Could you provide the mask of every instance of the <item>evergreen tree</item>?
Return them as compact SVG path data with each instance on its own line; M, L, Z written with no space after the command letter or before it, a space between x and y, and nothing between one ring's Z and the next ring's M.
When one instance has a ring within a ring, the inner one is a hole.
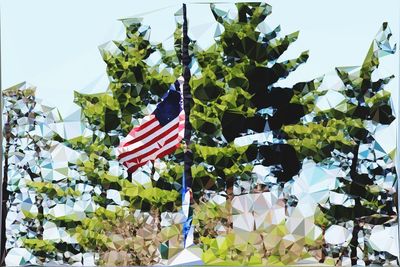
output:
M335 161L339 162L342 169L347 173L346 177L339 179L340 185L334 192L345 195L354 203L350 206L344 203L326 203L321 206L328 219L323 226L324 229L334 224L348 225L350 221L353 229L350 245L350 253L343 251L339 257L342 261L344 256L351 257L351 264L356 265L359 258L364 258L366 264L371 263L368 256L368 243L359 244L359 240L367 235L368 230L363 229L363 224L372 225L382 224L395 220L395 213L394 197L389 189L381 186L379 180L395 177L394 161L375 139L376 132L381 125L389 125L394 119L393 111L391 105L390 93L384 89L394 76L385 77L377 80L372 80L372 75L379 65L379 58L385 55L394 53L395 49L390 47L389 40L392 33L385 22L371 45L367 55L361 67L336 68L336 72L343 84L343 88L334 88L330 90L322 89L318 86L301 92L300 97L294 100L298 103L307 103L308 113L298 125L286 126L282 130L287 134L288 142L294 146L300 159L311 158L315 161L324 164L331 164ZM364 256L358 255L357 251L359 247L363 250ZM383 164L372 164L379 161ZM324 252L331 254L330 250Z
M114 41L101 48L103 59L106 63L110 82L107 92L88 95L75 92L75 102L80 105L88 127L93 130L93 137L70 141L74 148L84 150L88 155L89 161L81 163L81 171L95 184L101 184L102 192L97 200L100 210L104 209L104 215L91 219L96 222L82 228L81 237L86 240L83 246L90 250L101 248L102 259L104 264L115 264L119 263L131 265L145 265L157 263L163 259L168 259L169 247L179 246L180 236L175 243L168 240L181 234L181 224L174 224L161 231L161 212L177 213L181 205L180 193L182 182L182 150L178 150L174 154L156 162L132 174L126 172L116 158L115 152L121 138L125 137L134 126L139 124L139 119L150 114L170 87L181 76L180 53L182 25L178 23L174 37L176 51L166 51L161 44L150 44L150 28L141 24L141 19L122 19L126 29L126 39L120 42ZM104 197L112 190L118 190L121 199L128 204L117 208L116 213L109 213L109 206L114 203ZM88 231L96 231L106 236L105 240L93 243L90 237L86 237ZM166 169L165 164L169 161L175 161L179 166L175 169ZM112 166L118 169L117 175L111 173ZM159 174L165 169L169 176ZM117 246L118 240L122 236L124 240ZM158 57L155 63L150 62ZM173 234L165 234L168 230ZM125 231L124 227L132 230Z
M297 58L279 62L279 58L297 38L298 32L279 38L279 27L270 32L265 31L265 19L271 12L271 6L264 3L236 3L238 18L232 18L225 12L211 4L211 8L215 18L224 32L215 38L215 44L205 51L195 48L194 53L195 64L199 65L198 74L192 77L191 84L194 103L192 110L191 122L194 128L193 139L194 165L192 169L193 179L193 192L196 203L194 224L196 227L199 243L204 250L203 259L208 264L230 263L235 264L275 264L280 263L289 264L303 255L289 257L285 256L285 249L272 249L257 245L250 238L247 244L241 244L240 230L233 231L233 218L237 213L232 206L234 195L246 194L271 190L268 185L255 183L253 170L256 165L270 166L282 190L283 184L297 174L301 165L292 146L284 143L281 131L282 126L298 123L307 108L303 103L293 103L293 98L304 88L315 86L315 81L298 83L291 88L282 88L275 85L277 81L285 78L308 58L308 51L304 52ZM273 238L283 239L286 232L285 226L279 225ZM215 195L226 195L226 204L222 205L215 202ZM264 235L253 235L245 233L256 238L264 238ZM250 188L243 186L246 182L250 182Z
M5 163L4 168L6 191L8 199L3 203L7 203L7 221L14 226L7 228L4 240L7 245L7 256L5 260L6 264L12 265L28 263L32 264L76 262L67 255L61 257L56 252L66 252L63 246L69 246L72 255L76 248L74 242L68 239L67 234L62 240L58 237L52 237L47 234L68 222L74 221L78 214L65 214L61 207L78 201L81 195L77 189L77 181L71 177L73 172L68 166L68 162L62 155L64 147L55 128L60 125L60 117L56 109L43 105L35 96L35 88L22 83L3 91L4 105L3 115L6 119L5 125L6 147ZM14 259L16 255L21 255L18 263L18 257ZM71 153L69 160L73 162Z
M261 133L267 130L278 132L282 125L296 123L304 114L304 109L302 105L289 102L294 94L292 88L282 88L274 86L277 81L286 77L308 58L308 52L303 52L298 58L281 62L276 61L298 37L298 31L282 38L278 38L279 26L271 32L262 31L266 17L271 13L271 7L263 3L247 4L237 3L238 18L233 20L213 5L212 10L216 19L225 30L216 40L216 44L206 51L200 51L194 54L201 69L201 77L193 80L192 85L195 98L195 104L193 109L192 124L196 125L198 144L214 147L228 147L236 137L253 133ZM219 153L225 156L225 160L213 164L224 182L228 183L227 188L231 187L236 177L243 176L243 171L237 170L242 163L249 163L259 156L265 165L274 165L281 164L283 169L277 174L279 181L286 181L298 172L300 165L297 161L294 151L290 146L283 144L250 146L246 153L240 152L238 156L232 158L232 153ZM232 169L228 175L221 173L222 169ZM273 110L273 116L262 115L267 113L268 109ZM306 82L294 86L305 86ZM205 158L198 161L209 162Z
M224 32L216 38L216 43L206 51L195 51L195 56L201 72L201 76L193 78L192 84L194 99L192 122L195 129L194 139L197 143L194 147L197 166L195 172L203 173L203 177L195 177L194 194L204 189L218 191L227 189L230 198L232 198L234 183L238 180L251 179L251 172L254 164L261 161L266 165L276 165L281 164L283 168L277 174L279 181L286 181L298 172L300 167L293 149L289 146L284 144L262 144L239 147L234 144L234 139L244 135L259 133L269 130L278 132L282 125L296 123L304 113L302 105L289 103L294 93L291 88L282 88L273 86L277 81L286 77L308 58L308 52L303 52L298 58L277 63L278 58L284 53L291 43L297 39L298 33L293 33L282 38L278 37L279 27L271 32L262 31L265 18L271 13L271 7L264 3L237 3L238 17L233 20L228 17L226 13L212 5L212 10L216 20L224 27ZM274 115L265 117L264 112L269 108L274 110Z

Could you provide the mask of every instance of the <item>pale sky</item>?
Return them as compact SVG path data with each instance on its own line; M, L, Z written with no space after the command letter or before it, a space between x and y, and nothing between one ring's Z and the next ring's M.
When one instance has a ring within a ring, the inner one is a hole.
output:
M119 18L131 17L148 11L161 10L146 14L144 22L152 27L152 40L162 41L172 34L174 27L174 13L180 6L181 1L161 0L142 1L128 0L68 0L63 1L47 0L0 0L1 14L2 85L4 89L24 81L37 86L37 95L48 105L58 107L64 117L77 108L73 103L73 91L90 92L101 92L106 90L108 83L103 62L97 47L110 40L123 39L124 30ZM399 14L400 0L338 0L332 1L310 0L271 0L266 2L272 5L272 15L267 18L270 28L281 25L282 34L288 34L294 31L300 30L299 39L284 54L282 60L296 57L304 50L310 50L310 59L291 75L283 84L289 84L313 79L325 73L332 72L335 66L352 66L361 64L374 37L383 22L388 21L393 33L393 41L398 44L399 36ZM196 38L200 35L207 40L212 40L212 31L206 31L213 21L208 5L188 4L189 24L192 37ZM399 71L398 52L396 55L383 58L380 70L383 75L394 74L398 76ZM394 92L397 104L398 78L390 84L389 89ZM196 1L185 1L189 3Z

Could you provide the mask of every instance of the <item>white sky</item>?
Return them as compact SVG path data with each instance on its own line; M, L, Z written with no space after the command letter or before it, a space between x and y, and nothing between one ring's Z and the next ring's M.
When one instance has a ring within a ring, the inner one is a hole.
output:
M142 1L128 0L68 0L63 1L47 0L0 0L2 36L1 40L2 60L2 87L6 88L24 81L37 86L37 95L49 105L58 107L64 117L77 108L73 103L73 91L90 92L100 92L106 90L108 83L103 62L97 48L101 44L114 39L122 39L124 35L122 23L118 19L165 7L170 7L145 16L145 22L153 28L152 40L164 40L174 31L174 12L179 8L181 1L161 0ZM270 28L281 25L283 35L300 29L300 37L284 55L284 59L296 57L304 50L310 50L310 57L307 63L290 75L285 84L308 80L332 71L335 66L352 66L361 64L372 40L383 22L387 21L392 29L394 42L399 43L399 14L400 0L338 0L332 1L310 0L271 0L267 2L272 6L272 15L267 18ZM190 28L194 37L202 34L211 40L212 32L203 30L214 21L207 5L191 4L188 8ZM398 52L396 55L383 58L380 70L384 75L399 73ZM390 85L397 103L398 82L397 78Z

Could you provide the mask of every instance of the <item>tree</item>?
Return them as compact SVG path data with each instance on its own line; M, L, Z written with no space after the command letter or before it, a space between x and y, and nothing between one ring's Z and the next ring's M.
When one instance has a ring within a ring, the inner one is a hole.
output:
M74 190L66 187L64 171L52 152L61 146L59 142L55 141L57 133L52 128L60 119L58 112L53 108L43 105L35 96L36 87L22 83L2 91L4 102L3 114L6 118L5 127L6 144L3 187L3 205L7 204L7 214L3 214L3 220L13 224L2 233L7 238L3 238L6 248L3 252L3 261L9 265L15 265L27 263L38 264L56 260L55 247L47 238L47 232L51 219L51 208L55 206L58 197L64 197L68 194L74 195Z
M182 183L182 149L167 158L165 162L174 161L180 166L176 169L167 169L168 177L160 174L165 164L162 160L152 164L151 170L144 168L132 174L128 174L122 165L116 161L115 150L121 139L137 124L139 119L151 113L157 103L161 101L162 97L181 74L180 55L180 46L182 25L178 23L175 34L175 51L166 51L161 44L149 44L150 28L141 24L141 19L122 19L126 29L126 40L119 42L115 41L101 48L103 59L107 65L107 72L110 78L110 86L106 93L87 95L75 92L75 102L80 105L88 128L93 129L93 137L69 140L75 149L80 149L88 153L89 161L80 163L82 174L87 176L93 183L102 185L102 191L96 203L103 208L106 216L113 201L104 198L111 192L116 192L122 200L127 202L116 215L111 215L116 222L110 221L103 225L101 223L105 218L95 216L91 219L101 225L90 224L80 229L86 248L92 250L98 249L98 244L105 244L101 249L102 258L106 264L115 264L119 254L123 257L122 264L135 265L144 265L157 263L163 259L168 259L168 248L179 245L180 236L175 243L167 240L181 234L180 224L161 229L161 213L166 212L172 213L179 211L181 203L179 195ZM96 231L105 235L107 242L94 243L84 236L89 232ZM125 245L118 245L111 239L122 237L126 241ZM118 175L111 174L112 165L118 169ZM155 64L150 63L154 58L159 58ZM123 228L132 229L125 232ZM141 230L148 229L149 233Z
M350 206L346 203L321 203L321 209L326 215L329 221L323 228L336 224L345 224L352 221L352 238L350 242L350 250L351 264L356 265L360 256L356 249L362 248L364 252L364 260L366 264L372 263L368 256L368 244L359 244L360 233L366 234L368 230L362 228L364 224L372 225L381 224L392 221L395 215L393 197L390 189L380 186L378 181L395 175L393 160L375 139L377 129L382 125L389 125L394 119L390 95L384 88L394 76L385 77L377 80L372 80L372 74L379 65L379 58L385 55L394 53L395 49L388 44L392 33L385 22L372 44L361 67L341 68L336 68L337 75L343 83L343 87L326 90L317 88L300 92L301 97L295 99L296 103L309 103L308 121L303 120L297 125L283 127L283 131L287 134L288 142L294 146L300 159L311 158L315 161L324 164L332 164L332 162L340 162L342 168L347 174L344 178L339 178L340 184L333 192L344 195L353 202ZM373 164L381 159L383 164ZM346 255L344 250L338 259ZM325 253L332 255L330 251L326 249Z
M298 58L282 62L276 62L293 41L297 40L298 32L288 35L283 38L278 38L279 27L269 33L261 31L265 19L271 12L271 6L264 4L241 4L237 4L238 16L237 20L232 20L222 11L218 9L213 5L212 10L217 21L223 25L224 31L216 40L216 44L206 51L201 51L195 54L203 76L198 79L194 79L192 84L194 96L196 97L192 121L196 124L200 141L197 143L218 147L228 146L236 137L255 132L262 133L267 129L272 131L279 130L282 125L296 123L304 113L302 105L289 103L294 94L290 88L281 88L273 86L277 81L286 77L308 58L308 52L303 52ZM278 145L251 147L244 162L250 162L255 159L258 152L266 165L273 165L281 163L284 168L278 175L280 181L286 181L299 170L299 166L296 162L294 151L291 147L283 144ZM260 114L268 108L276 110L273 116L264 117ZM277 162L268 162L270 154L275 154ZM225 162L221 162L220 166L227 169L231 166ZM222 179L232 183L232 177ZM286 159L292 163L287 164ZM232 156L227 154L227 158ZM238 161L233 158L233 162Z
M208 169L213 169L203 181L198 180L198 189L202 189L202 185L209 185L204 189L210 189L213 185L216 190L226 188L231 199L233 183L240 177L243 179L250 178L252 167L246 164L256 159L257 154L265 159L264 164L277 164L268 161L266 154L275 153L295 156L294 151L286 145L257 146L238 147L233 144L234 139L242 135L257 132L263 132L266 127L272 130L279 129L282 124L295 123L301 116L303 109L301 105L288 103L293 94L289 88L276 88L272 85L280 79L284 78L292 71L307 60L308 55L305 51L299 58L279 63L276 61L279 57L297 37L298 33L294 33L282 38L277 38L280 27L269 33L263 32L259 30L265 19L271 13L271 7L263 3L236 4L238 11L238 18L232 21L225 13L212 5L212 10L216 19L225 29L223 33L216 38L216 43L206 51L195 51L195 57L202 75L193 79L192 84L194 98L193 115L191 121L195 128L194 139L196 143L194 149L197 154L196 163L200 166L204 162L214 167ZM292 169L288 164L283 164L285 168L279 176L282 181L299 170L295 162ZM267 120L259 113L269 107L276 108L278 113ZM291 112L283 112L284 109L300 111L299 113ZM217 182L220 180L219 184L208 183L210 178ZM195 194L200 190L194 189Z
M248 232L249 242L245 246L253 249L243 250L244 244L235 245L241 237L237 222L234 226L233 218L239 214L232 206L234 195L252 195L251 193L267 191L271 188L265 184L254 183L254 166L260 165L271 166L275 177L282 186L300 171L300 163L292 146L271 139L281 139L280 129L285 125L298 123L307 107L301 103L291 103L301 88L314 86L314 81L299 83L292 88L283 88L273 85L279 80L285 78L308 58L308 52L304 52L296 59L278 62L279 58L297 38L298 32L278 38L279 27L270 32L263 31L266 17L271 13L271 7L264 3L236 3L238 17L234 18L229 17L227 12L218 9L215 5L210 5L214 16L224 30L220 35L216 36L215 44L205 51L195 48L194 57L200 74L192 78L191 83L194 102L191 119L194 130L193 137L194 165L192 169L193 179L193 191L197 205L195 212L195 224L199 237L198 241L204 251L203 258L209 264L229 263L236 264L246 264L250 263L269 264L281 262L288 264L303 256L298 254L292 258L284 257L285 249L274 252L263 247L258 248L252 241ZM215 202L212 196L224 195L226 191L226 205L221 205L221 200ZM280 230L280 240L287 233L284 224L275 228ZM259 141L258 139L267 135L271 137L270 141ZM242 187L248 181L251 188ZM255 238L267 238L257 233ZM226 243L220 247L223 237ZM236 197L240 202L245 199Z

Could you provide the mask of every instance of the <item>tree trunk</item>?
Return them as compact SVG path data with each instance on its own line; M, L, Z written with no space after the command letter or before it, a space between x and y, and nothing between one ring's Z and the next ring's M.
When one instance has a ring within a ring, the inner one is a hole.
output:
M0 251L1 259L0 266L5 265L6 249L5 244L6 246L6 226L7 206L7 202L9 199L9 192L7 191L8 177L8 164L9 166L8 159L9 151L11 144L10 145L11 135L11 127L9 123L9 117L8 120L5 124L4 129L4 133L6 141L4 157L4 161L3 176L2 184L1 215L1 246Z
M351 252L351 262L352 266L357 265L357 259L358 261L357 252L357 248L359 244L358 241L358 234L361 229L359 225L359 224L358 220L354 220L354 225L352 233L352 238L350 242Z
M358 218L354 218L354 225L352 233L352 238L350 242L351 252L351 256L350 254L351 259L351 263L353 266L357 264L357 248L359 244L358 243L358 234L361 229L360 229L359 225ZM352 162L351 168L350 171L350 175L352 179L357 175L358 152L360 146L360 142L359 144L358 142L353 151L354 156ZM356 209L361 206L360 199L356 197L355 202L355 206L354 208Z
M323 245L322 243L321 254L321 260L320 258L319 263L324 263L326 258L326 253L327 243L324 241ZM322 229L322 234L323 238L325 235L326 229L324 226Z
M39 226L37 230L37 235L43 239L44 224L43 226L44 218L43 198L41 195L37 195L39 196L36 196L38 207L38 212ZM31 136L29 136L32 140L34 143L36 157L36 161L39 162L40 160L40 153L41 149ZM37 176L36 174L32 173L28 166L27 165L27 170L32 180ZM35 118L35 116L33 112L31 114L30 112L30 117Z
M227 200L226 207L229 213L227 219L227 230L228 234L231 230L233 230L233 217L232 213L233 213L232 203L234 196L233 188L234 186L234 179L233 177L230 177L226 178L226 184Z

